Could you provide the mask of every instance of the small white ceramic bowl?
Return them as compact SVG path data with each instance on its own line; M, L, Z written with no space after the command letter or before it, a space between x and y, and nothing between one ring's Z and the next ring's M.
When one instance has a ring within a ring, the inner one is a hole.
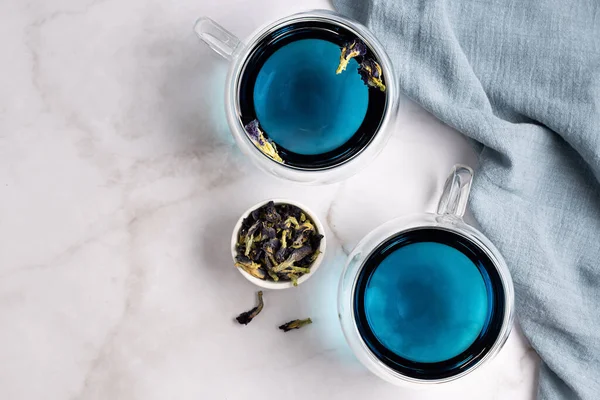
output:
M249 216L251 212L265 205L271 200L276 204L286 204L293 205L301 209L312 222L316 228L317 232L323 236L319 246L320 253L311 266L311 272L298 278L297 282L299 286L314 274L321 264L325 255L326 245L326 240L324 227L314 212L302 204L291 200L281 199L270 199L258 203L246 210L237 222L233 230L231 241L231 252L234 263L237 255L236 244L237 244L239 232L241 228L243 220ZM258 286L267 289L284 289L294 287L291 281L284 281L276 282L269 280L263 280L255 277L240 268L235 267L246 279Z

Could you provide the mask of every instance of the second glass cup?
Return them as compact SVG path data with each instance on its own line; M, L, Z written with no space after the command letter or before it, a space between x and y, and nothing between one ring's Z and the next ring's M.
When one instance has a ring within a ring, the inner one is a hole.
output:
M448 178L436 213L427 213L408 216L389 221L366 236L350 254L340 282L338 298L339 318L347 341L358 359L375 374L392 383L402 385L427 385L444 383L458 379L481 367L497 354L508 338L514 318L514 292L512 280L506 264L498 250L483 234L463 221L473 175L472 169L457 164Z
M240 149L261 169L283 179L310 184L325 184L342 180L359 171L383 149L391 133L390 125L395 118L398 101L397 87L391 62L377 39L361 24L329 11L317 10L296 14L279 20L257 31L244 43L209 18L199 18L194 28L199 37L215 51L231 62L225 89L225 106L229 127ZM366 46L364 60L358 68L380 77L385 85L366 85L367 79L356 71L358 64L352 59L346 72L336 71L337 59L344 46L355 39ZM260 149L247 133L248 127L256 118L265 134L272 139L282 156L283 162L279 162ZM302 109L296 113L286 113L296 105ZM273 137L274 126L278 126L278 137ZM261 91L260 85L264 85L269 89ZM290 117L283 122L281 115ZM297 102L290 107L289 101Z

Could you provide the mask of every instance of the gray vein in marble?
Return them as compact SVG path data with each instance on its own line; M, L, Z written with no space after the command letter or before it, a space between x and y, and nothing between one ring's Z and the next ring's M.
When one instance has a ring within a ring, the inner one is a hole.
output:
M49 105L47 95L43 89L40 78L40 63L39 50L41 29L44 25L53 21L60 17L64 16L66 17L82 15L86 14L93 7L108 1L109 0L93 0L81 10L75 11L58 10L36 20L25 28L28 33L26 43L25 43L31 54L32 58L32 83L40 95L40 97L49 111Z
M334 237L339 244L344 254L349 255L351 250L346 249L343 241L341 237L337 231L335 223L333 220L333 211L337 201L338 196L343 189L345 183L340 183L338 188L328 209L326 215L326 221Z
M111 329L97 351L95 357L91 360L81 387L78 394L72 399L86 399L88 391L92 390L94 375L104 367L110 373L111 366L109 362L115 343L118 339L120 331L126 322L136 311L139 308L144 288L145 271L140 262L136 260L134 249L136 248L135 243L139 226L142 222L159 212L176 205L197 199L205 194L205 187L188 195L176 200L163 203L144 210L138 209L134 216L127 223L127 229L130 239L130 271L127 278L127 282L128 290L124 304L122 314L118 320ZM87 243L92 242L91 238L77 247L71 246L73 248L80 248ZM326 350L310 358L314 358L331 350ZM110 386L116 390L121 389L121 385ZM118 395L123 395L119 391ZM119 376L123 373L121 370Z
M81 388L78 394L72 399L85 399L87 391L92 387L95 372L105 364L110 359L114 344L123 325L129 316L135 312L135 308L139 306L143 290L144 278L145 275L143 266L136 260L134 251L135 247L136 231L136 226L141 222L143 218L136 216L128 223L127 230L129 235L130 247L130 270L127 279L128 290L124 304L121 316L112 328L100 346L87 371ZM147 217L166 206L161 206L144 215Z
M99 233L70 245L55 256L47 262L38 264L25 265L8 270L0 274L0 279L6 279L14 275L27 272L31 272L53 267L67 261L68 259L88 245L97 241L101 237L118 228L114 228Z

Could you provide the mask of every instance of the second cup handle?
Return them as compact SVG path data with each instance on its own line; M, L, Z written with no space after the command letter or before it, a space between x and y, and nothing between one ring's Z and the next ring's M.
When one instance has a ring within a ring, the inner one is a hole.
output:
M438 206L437 213L441 215L451 215L460 218L462 218L465 212L473 178L473 170L468 166L457 164L453 168L451 173L447 179Z
M207 17L200 17L194 25L194 30L198 36L216 52L228 60L233 59L235 53L241 45L241 41L235 36L211 19Z

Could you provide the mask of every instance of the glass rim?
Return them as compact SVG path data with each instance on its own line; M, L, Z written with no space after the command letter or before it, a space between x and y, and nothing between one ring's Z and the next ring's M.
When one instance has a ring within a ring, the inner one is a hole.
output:
M365 366L378 376L392 383L399 384L408 384L427 385L447 383L461 378L480 368L496 356L506 342L512 329L514 318L514 290L511 277L505 262L499 252L491 242L477 230L462 221L431 213L421 213L395 219L377 228L366 236L356 247L350 255L342 273L338 290L338 311L343 332L346 340L354 353ZM355 312L353 305L359 275L366 262L380 244L384 243L395 235L412 230L428 228L435 229L442 229L461 236L472 242L484 252L491 262L498 273L504 290L505 308L500 330L492 345L478 361L455 374L442 378L428 379L412 377L398 372L379 359L372 351L364 340L358 329ZM344 280L353 260L359 255L362 260L352 273L351 290L343 289ZM429 223L418 223L411 226L404 226L399 229L386 231L386 228L413 219L425 219L430 219ZM368 254L363 254L358 250L375 239L377 243L369 250ZM349 321L343 321L344 313L349 313ZM344 311L343 306L349 310Z
M390 135L385 133L398 105L398 98L396 77L390 60L379 41L361 24L329 10L312 10L291 15L277 20L255 32L236 55L229 72L228 80L230 84L226 90L226 108L229 125L240 146L252 157L269 163L269 168L277 170L309 175L337 170L355 163L358 159L367 158L368 150L375 148L378 143L382 148ZM339 25L353 33L367 44L376 55L381 65L384 75L390 77L386 80L387 88L386 102L382 117L378 127L372 138L355 154L339 163L329 166L318 168L299 167L277 162L259 150L246 133L241 120L239 99L240 81L250 55L266 36L276 30L291 24L303 21L321 21ZM371 159L375 157L381 149L371 154Z

